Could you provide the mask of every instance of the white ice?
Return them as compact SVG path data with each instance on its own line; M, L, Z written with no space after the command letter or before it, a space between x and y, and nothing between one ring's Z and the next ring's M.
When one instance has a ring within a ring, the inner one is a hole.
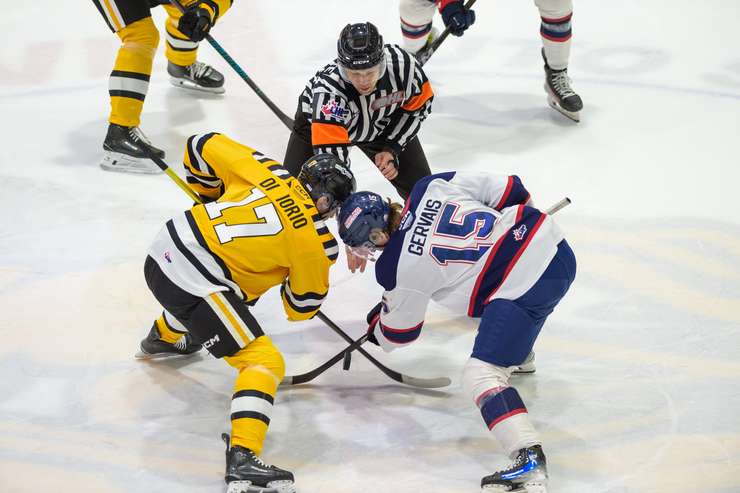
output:
M740 491L740 391L740 59L736 32L740 11L738 0L576 2L571 76L586 105L578 125L549 109L542 86L538 12L531 1L478 2L476 25L462 38L449 38L426 67L436 93L433 113L420 134L433 170L480 170L521 175L539 205L546 206L567 195L574 203L557 217L577 255L580 269L574 286L547 323L536 344L538 373L514 379L543 438L549 462L551 493L727 493ZM218 436L229 429L228 413L234 370L206 355L181 363L143 363L131 357L159 310L142 277L145 249L167 219L190 206L190 200L164 175L153 177L104 172L98 167L108 111L107 78L119 43L90 2L39 0L4 3L0 17L0 400L0 492L222 492L223 446ZM508 462L460 387L460 373L477 328L473 321L433 305L420 342L390 355L368 348L389 367L417 376L451 376L451 387L427 392L394 383L356 354L349 372L335 367L309 385L279 391L263 458L295 472L300 493L386 492L477 492L480 478ZM400 41L396 1L337 0L238 2L212 33L268 95L291 117L304 82L333 57L337 33L347 22L374 21L390 43ZM209 45L203 44L199 56L228 76L225 97L192 94L169 86L161 41L143 116L142 130L168 152L168 161L177 168L187 135L219 130L281 161L289 133ZM290 375L307 371L341 350L345 343L318 320L290 325L283 316L276 291L269 292L253 311L284 353ZM355 337L363 332L365 313L380 296L372 274L350 275L341 257L332 273L333 289L323 311ZM353 166L361 187L394 194L364 156L356 153ZM164 14L158 8L153 16L161 30Z

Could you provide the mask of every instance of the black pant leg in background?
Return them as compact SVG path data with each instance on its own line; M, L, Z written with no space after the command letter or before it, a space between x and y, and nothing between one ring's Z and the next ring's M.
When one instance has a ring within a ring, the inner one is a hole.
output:
M418 137L414 137L407 145L398 157L398 176L390 182L395 188L400 196L405 200L408 196L415 183L421 179L431 174L431 172L422 147L419 141ZM382 150L382 145L376 145L375 143L359 144L361 149L370 159L374 163L373 156Z
M295 177L298 177L302 164L310 158L314 153L311 141L310 124L302 112L300 102L295 116L293 129L290 136L283 162L283 166Z

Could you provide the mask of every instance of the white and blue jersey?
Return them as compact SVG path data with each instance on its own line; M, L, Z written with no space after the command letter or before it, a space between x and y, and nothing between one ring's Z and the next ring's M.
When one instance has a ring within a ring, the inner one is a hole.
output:
M389 350L414 341L420 334L429 300L433 300L454 310L478 318L487 304L497 298L513 300L527 292L541 276L555 255L563 234L552 218L534 207L530 195L517 176L448 172L429 176L416 183L406 203L399 228L391 237L376 264L376 279L385 289L377 337L384 349Z

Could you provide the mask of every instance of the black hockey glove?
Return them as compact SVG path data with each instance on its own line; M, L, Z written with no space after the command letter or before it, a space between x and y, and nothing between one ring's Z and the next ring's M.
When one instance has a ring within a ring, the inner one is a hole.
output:
M374 344L379 346L379 343L374 333L376 326L379 324L380 314L382 307L382 302L380 302L372 308L367 314L366 319L368 326L367 332L368 334L368 341Z
M462 0L458 1L452 2L445 6L441 13L445 25L451 34L455 36L462 36L465 30L475 23L475 12L464 7Z
M194 42L199 42L205 38L213 24L213 21L208 10L197 4L188 8L179 19L178 26L178 30Z

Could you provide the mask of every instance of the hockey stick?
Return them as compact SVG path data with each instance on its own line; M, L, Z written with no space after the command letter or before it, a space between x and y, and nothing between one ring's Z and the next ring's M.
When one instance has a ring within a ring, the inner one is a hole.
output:
M427 388L438 388L447 386L451 384L451 380L447 377L427 378L421 378L409 376L392 370L381 363L359 345L366 341L361 339L355 341L321 311L317 311L317 316L327 325L351 345L342 352L343 355L351 353L355 344L358 343L356 349L359 352L379 369L387 376L395 381L416 387Z
M554 204L544 212L546 212L546 214L551 215L557 212L571 203L571 199L567 197L566 197Z
M298 375L284 377L284 378L280 385L296 385L308 382L316 378L338 362L343 359L347 360L349 354L356 349L367 340L369 334L366 334L356 340L349 346L318 367L308 372Z
M439 38L435 40L429 48L423 54L419 63L423 66L429 59L442 43L450 34L449 28L446 28L442 33ZM469 0L464 6L466 10L471 8L475 4L476 0Z
M416 385L421 381L427 383L431 382L438 383L442 383L446 378L449 383L448 377L442 377L435 379L419 379L414 377L410 377L396 372L385 367L371 357L363 350L359 347L369 338L367 334L355 341L354 341L335 324L322 313L318 312L319 318L346 340L352 344L318 367L308 372L298 375L285 377L282 383L288 385L295 385L311 381L344 358L344 368L346 371L349 367L351 352L357 349L387 375L394 380L414 386L419 386L429 388L436 388L429 385ZM544 212L549 215L554 214L571 203L571 198L565 197L553 205Z
M210 44L238 74L281 121L291 132L293 128L293 120L281 111L262 91L257 85L242 69L217 41L209 34L204 37ZM181 12L185 12L184 7L180 4L178 0L169 0L171 4L177 8Z
M173 180L177 186L181 188L194 202L201 204L203 203L201 198L192 190L189 185L180 178L164 160L150 153L147 155L155 164Z

